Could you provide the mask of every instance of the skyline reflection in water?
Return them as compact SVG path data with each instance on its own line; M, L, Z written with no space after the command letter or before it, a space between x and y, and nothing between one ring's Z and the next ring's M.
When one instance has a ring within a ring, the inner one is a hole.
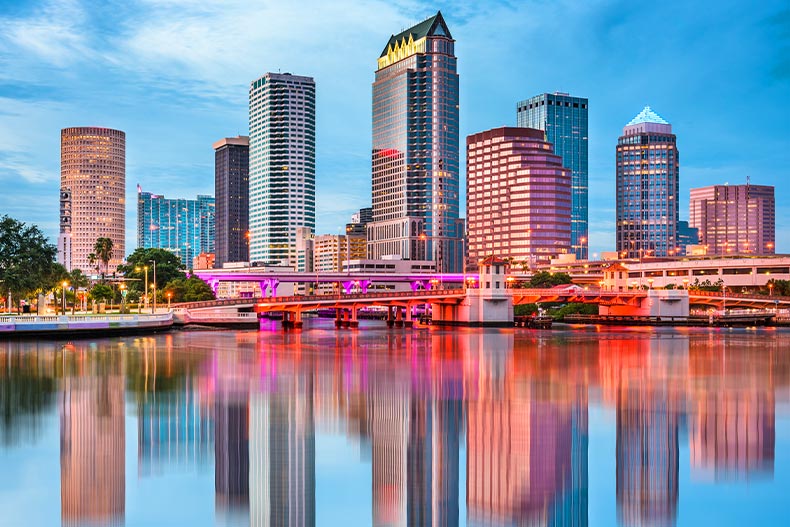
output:
M0 476L0 508L12 525L149 525L160 520L169 525L477 525L682 525L716 517L716 523L743 523L739 518L762 517L765 524L782 516L781 504L770 501L787 483L790 465L777 446L789 444L787 410L790 381L790 339L781 331L715 330L563 331L475 330L388 330L372 324L356 332L317 327L298 332L189 332L147 337L70 342L0 342L0 460L7 469ZM26 500L36 502L43 491L50 496L32 516L21 506ZM31 476L30 466L49 466Z

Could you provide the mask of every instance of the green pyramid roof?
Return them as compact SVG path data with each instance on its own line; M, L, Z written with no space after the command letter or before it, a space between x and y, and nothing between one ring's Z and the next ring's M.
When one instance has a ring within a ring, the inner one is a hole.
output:
M442 16L441 11L438 11L437 14L396 35L391 36L380 57L386 56L390 47L394 47L396 43L405 39L408 41L410 34L415 41L424 37L439 35L452 39L450 32Z

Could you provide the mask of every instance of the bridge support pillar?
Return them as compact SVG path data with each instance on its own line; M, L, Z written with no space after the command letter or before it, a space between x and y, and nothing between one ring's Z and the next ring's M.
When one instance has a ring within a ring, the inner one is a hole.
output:
M336 308L335 327L338 328L342 327L343 311L341 308Z
M387 309L387 326L389 327L393 327L395 323L394 319L393 306L388 306Z
M296 329L301 329L303 326L302 313L301 311L297 311L293 313L292 312L293 322L293 327Z
M354 328L358 327L359 326L358 315L358 308L354 305L350 310L350 314L349 327Z
M399 306L395 308L396 310L395 326L398 327L403 327L404 323L403 318L403 314L402 310Z
M405 310L405 315L404 326L408 328L413 327L413 323L412 314L413 307L412 305L408 305Z

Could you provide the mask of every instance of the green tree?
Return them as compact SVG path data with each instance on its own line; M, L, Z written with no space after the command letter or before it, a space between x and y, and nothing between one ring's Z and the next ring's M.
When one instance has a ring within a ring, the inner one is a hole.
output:
M790 280L782 280L772 279L767 282L766 288L766 292L770 293L772 288L773 295L784 296L790 296ZM767 286L774 286L771 288Z
M97 274L99 273L99 268L97 264L98 259L95 253L90 253L88 256L88 261L92 268L96 270Z
M103 277L107 275L109 271L108 267L109 263L113 256L113 241L109 238L101 237L96 240L94 247L95 256L103 265L104 270L102 274Z
M163 300L166 301L166 296L168 293L172 294L171 299L174 302L192 302L210 300L216 299L210 286L205 281L195 276L187 278L179 278L170 282L165 286Z
M152 248L139 248L127 257L127 263L118 266L118 271L123 274L128 281L129 294L133 297L139 297L144 290L146 271L144 267L148 267L148 279L149 287L154 283L153 262L156 261L156 283L157 291L161 291L166 284L179 278L185 278L184 267L179 258L171 252L164 249Z
M114 298L115 294L113 288L105 284L97 284L90 290L89 294L90 298L95 302L105 302L110 300Z
M46 289L51 283L51 279L56 270L54 261L57 252L55 246L48 243L46 238L37 226L25 224L7 216L1 216L0 221L0 287L4 296L10 292L15 303L19 305L19 299L28 297L37 291Z
M527 286L529 288L550 288L558 285L571 284L572 280L568 274L564 273L551 273L546 271L542 271L534 274L531 278Z

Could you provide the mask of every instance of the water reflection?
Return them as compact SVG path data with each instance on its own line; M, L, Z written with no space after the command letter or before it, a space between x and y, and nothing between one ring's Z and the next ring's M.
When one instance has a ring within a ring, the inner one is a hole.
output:
M60 414L61 515L63 525L82 525L86 523L107 525L123 523L125 510L125 420L124 409L125 387L123 372L123 353L117 353L115 360L107 355L88 352L87 361L68 361L61 385Z
M672 525L680 521L682 447L688 445L690 478L709 484L745 479L772 480L775 471L777 393L787 394L790 350L782 335L708 332L618 333L546 333L499 331L312 330L299 333L239 332L184 334L91 343L2 343L0 349L0 396L3 450L19 448L22 438L36 445L47 415L59 415L61 520L64 525L135 523L134 512L144 504L128 502L127 487L155 477L213 475L214 518L204 524L314 526L318 518L316 494L334 492L317 487L317 457L323 456L320 437L341 435L359 447L360 461L370 473L370 516L357 524L458 526L553 525L585 526L589 516L590 407L610 412L614 439L610 478L614 478L612 504L620 525ZM136 444L126 443L126 426L136 426ZM127 474L127 457L136 461L136 473ZM168 507L190 507L190 502L167 502Z

